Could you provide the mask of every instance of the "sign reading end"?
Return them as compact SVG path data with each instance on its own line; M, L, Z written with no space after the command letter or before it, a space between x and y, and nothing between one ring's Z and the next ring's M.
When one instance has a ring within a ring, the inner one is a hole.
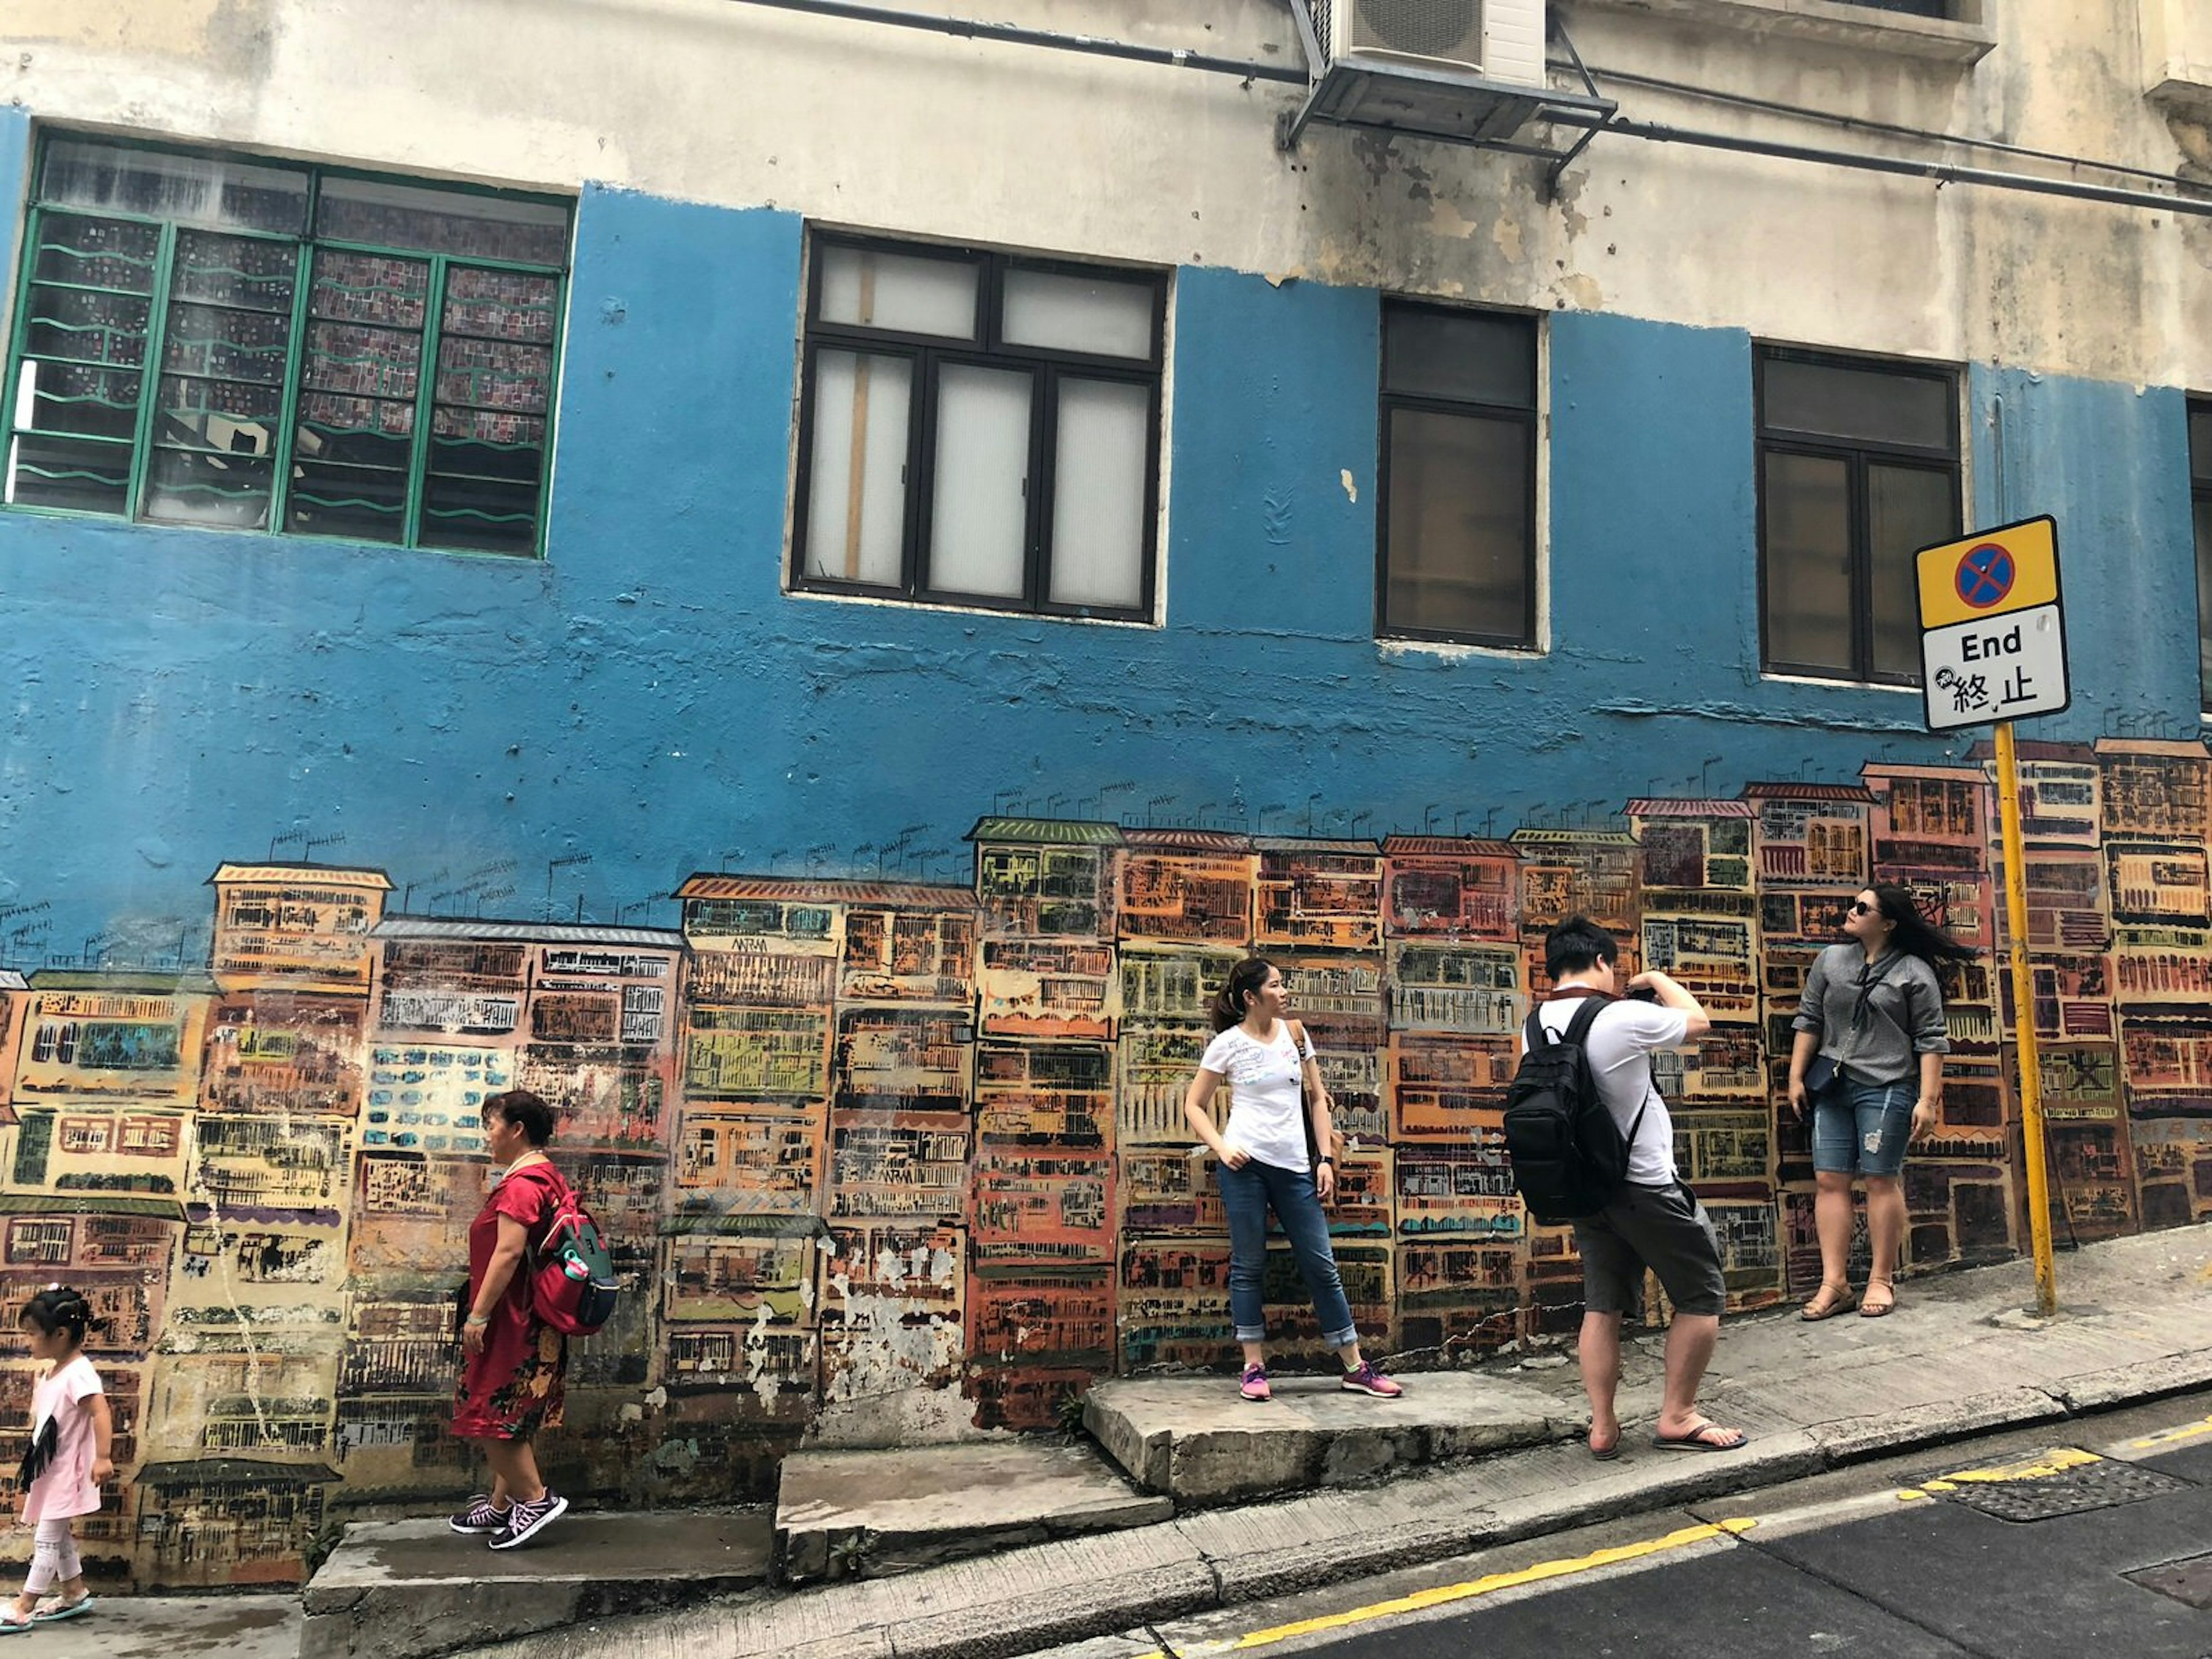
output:
M2055 520L2045 516L1920 550L1916 557L1927 726L1936 732L2062 712L2070 702Z

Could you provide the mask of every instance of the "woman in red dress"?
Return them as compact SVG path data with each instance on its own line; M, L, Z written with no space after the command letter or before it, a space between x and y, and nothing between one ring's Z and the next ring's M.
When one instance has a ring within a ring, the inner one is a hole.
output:
M534 1310L527 1256L543 1243L556 1205L568 1186L543 1150L552 1136L552 1110L538 1096L518 1089L494 1095L483 1106L488 1154L504 1168L470 1230L466 1313L460 1334L465 1359L455 1399L453 1431L457 1437L481 1443L494 1476L489 1489L449 1520L454 1532L489 1537L491 1549L504 1550L525 1544L568 1507L541 1479L532 1444L538 1431L562 1425L567 1339L539 1320Z

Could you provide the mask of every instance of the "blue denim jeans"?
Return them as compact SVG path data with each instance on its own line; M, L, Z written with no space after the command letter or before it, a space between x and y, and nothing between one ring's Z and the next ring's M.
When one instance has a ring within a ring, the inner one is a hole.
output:
M1268 1211L1271 1206L1289 1243L1314 1303L1325 1345L1335 1349L1357 1340L1352 1318L1330 1244L1327 1223L1310 1171L1282 1169L1250 1158L1241 1169L1218 1168L1220 1188L1231 1237L1231 1259L1229 1279L1235 1340L1261 1342L1266 1336L1263 1294Z
M1815 1103L1812 1142L1815 1171L1890 1178L1899 1175L1910 1138L1911 1112L1918 1097L1917 1079L1888 1083L1865 1081L1847 1075Z

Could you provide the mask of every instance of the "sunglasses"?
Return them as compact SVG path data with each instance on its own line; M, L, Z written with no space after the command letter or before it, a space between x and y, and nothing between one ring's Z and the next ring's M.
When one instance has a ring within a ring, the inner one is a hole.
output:
M1849 907L1849 914L1854 916L1861 916L1875 914L1879 907L1860 901L1854 901Z

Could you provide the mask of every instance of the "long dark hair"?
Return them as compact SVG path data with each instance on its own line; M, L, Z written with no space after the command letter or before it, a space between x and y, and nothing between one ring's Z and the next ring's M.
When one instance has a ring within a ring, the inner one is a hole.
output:
M1231 971L1221 989L1214 995L1208 1006L1208 1015L1217 1033L1241 1023L1246 1012L1246 1000L1261 987L1275 967L1270 961L1253 956L1238 963Z
M1972 960L1978 953L1971 947L1958 943L1925 917L1911 891L1893 883L1869 884L1881 914L1892 923L1891 946L1921 958L1934 969L1943 963Z

